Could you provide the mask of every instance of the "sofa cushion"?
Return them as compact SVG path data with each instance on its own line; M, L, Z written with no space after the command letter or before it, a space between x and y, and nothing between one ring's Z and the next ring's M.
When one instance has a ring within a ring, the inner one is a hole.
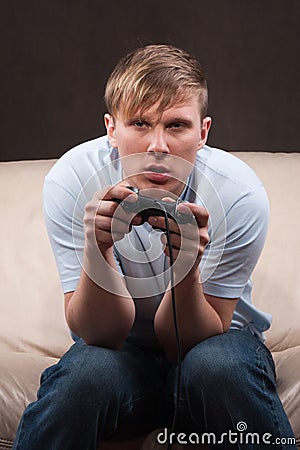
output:
M299 205L300 191L300 153L278 153L254 152L241 152L234 154L253 168L264 184L269 197L271 210L269 231L263 252L253 276L253 303L263 310L269 312L273 315L273 323L270 330L266 333L267 338L266 342L271 351L277 351L300 345L300 280L298 262L298 257L300 253L300 209Z
M300 446L300 385L300 345L280 352L273 353L273 357L275 362L277 375L277 386L279 395L289 419L297 440L297 445Z
M25 353L6 351L0 350L0 444L0 448L11 448L11 443L15 436L20 418L27 404L35 400L41 374L45 368L57 362L57 359L32 353Z
M48 356L60 356L70 346L71 340L64 318L62 293L56 267L45 228L42 207L42 190L44 178L55 160L0 163L0 209L1 213L0 254L0 270L1 274L0 293L0 349L38 353Z

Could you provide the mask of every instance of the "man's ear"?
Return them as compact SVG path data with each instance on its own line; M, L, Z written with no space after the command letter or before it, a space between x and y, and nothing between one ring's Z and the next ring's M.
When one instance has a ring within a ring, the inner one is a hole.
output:
M199 149L203 148L203 147L206 143L208 138L208 134L212 123L212 118L208 116L204 118L202 122L201 133L201 137L199 143Z
M116 136L115 135L115 123L113 118L110 114L106 113L104 116L104 121L106 128L109 141L110 145L115 148L117 148Z

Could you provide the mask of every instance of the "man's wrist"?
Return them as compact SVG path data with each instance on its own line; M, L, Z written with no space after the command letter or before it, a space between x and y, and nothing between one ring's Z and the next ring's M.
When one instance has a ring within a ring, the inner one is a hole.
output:
M178 273L174 272L174 280L175 286L178 285L183 285L187 284L189 286L193 285L195 283L200 283L200 271L199 266L197 266L191 270L184 276L183 276Z

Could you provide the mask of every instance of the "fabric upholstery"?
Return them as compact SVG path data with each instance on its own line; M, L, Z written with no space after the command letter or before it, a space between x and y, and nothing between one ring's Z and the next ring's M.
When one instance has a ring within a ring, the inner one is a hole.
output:
M28 161L0 163L0 209L1 213L0 254L0 410L0 450L11 448L20 417L26 405L35 399L41 372L56 361L68 348L72 342L64 317L63 306L63 296L43 219L42 206L42 188L44 177L56 160L35 160ZM260 308L273 314L273 325L267 333L267 344L273 353L277 370L279 393L289 417L300 447L300 280L297 259L300 252L300 210L299 206L300 188L300 154L292 153L240 152L235 155L248 163L264 182L271 204L271 219L266 245L253 277L254 287L254 303Z

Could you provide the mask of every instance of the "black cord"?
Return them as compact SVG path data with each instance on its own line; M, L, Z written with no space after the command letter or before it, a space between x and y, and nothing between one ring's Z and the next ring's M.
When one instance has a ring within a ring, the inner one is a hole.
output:
M173 265L174 261L172 247L169 225L167 212L163 205L159 203L160 207L163 209L164 213L166 231L167 243L169 248L170 260L170 273L171 289L172 307L174 327L176 340L177 352L177 378L176 399L172 424L170 433L174 433L176 428L179 406L179 402L181 387L181 362L182 358L181 351L181 347L176 310L175 292L174 279L174 270ZM168 440L167 450L169 450L172 448L172 444L171 440ZM173 434L170 435L173 436Z

